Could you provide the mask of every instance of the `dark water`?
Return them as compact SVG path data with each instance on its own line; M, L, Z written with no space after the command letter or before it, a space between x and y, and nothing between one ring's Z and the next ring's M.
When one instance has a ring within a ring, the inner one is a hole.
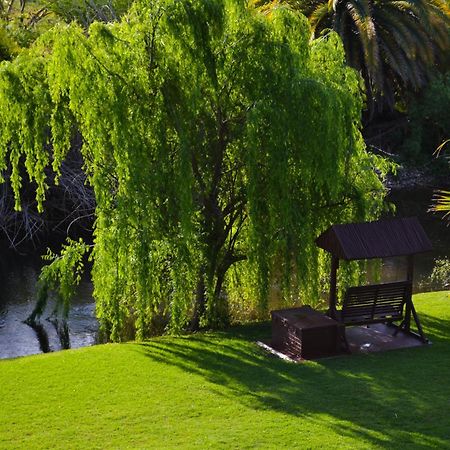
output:
M67 347L74 348L92 345L96 342L98 326L94 311L95 307L92 297L92 286L88 281L81 282L77 294L73 300L68 322L68 335L64 333L61 321L57 323L47 319L53 311L54 302L50 301L48 306L40 321L41 327L34 329L23 322L34 308L36 296L36 281L42 264L39 257L22 257L8 251L3 251L0 260L0 358L9 358L39 353L43 351L57 351Z
M34 307L36 291L36 281L42 263L40 257L22 257L7 251L0 254L0 358L9 358L32 354L40 353L44 350L56 351L66 347L55 324L46 319L52 313L52 302L41 320L42 328L36 330L23 323ZM432 194L430 189L420 190L395 192L390 195L391 201L397 205L396 215L401 217L418 216L434 246L433 252L416 256L414 292L445 289L443 285L431 283L430 276L436 258L450 257L450 228L438 216L427 213ZM92 285L85 280L80 286L78 293L72 302L68 323L68 335L71 349L96 344L98 326L95 316L95 307L92 297ZM385 282L405 279L406 269L406 262L404 258L393 258L383 261L382 281Z
M436 259L446 258L450 257L450 222L442 219L442 214L440 215L428 212L432 200L433 190L428 188L422 189L395 191L390 194L389 199L396 207L395 215L399 217L407 217L414 216L418 217L433 245L432 252L421 254L415 256L415 263L414 284L413 289L415 293L446 289L447 287L438 282L432 282L430 278ZM383 261L382 280L384 282L397 281L404 280L406 276L406 258L390 258Z

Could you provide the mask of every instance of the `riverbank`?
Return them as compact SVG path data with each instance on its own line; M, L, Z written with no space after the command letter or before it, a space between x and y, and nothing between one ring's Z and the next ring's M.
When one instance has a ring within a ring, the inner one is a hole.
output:
M418 166L410 166L403 163L397 167L397 171L395 175L390 175L387 180L386 185L390 190L397 191L403 191L423 189L428 189L432 190L439 189L448 188L449 184L448 168L446 167L438 171L432 165L428 164L420 167Z
M139 344L111 344L0 361L0 383L2 390L0 413L0 447L5 448L224 448L345 448L449 447L450 431L448 427L448 403L450 396L450 306L449 291L415 295L415 302L427 334L434 344L428 347L357 356L350 356L300 364L293 364L269 357L254 344L255 340L270 336L269 324L235 327L226 332L198 334L184 337L161 337Z

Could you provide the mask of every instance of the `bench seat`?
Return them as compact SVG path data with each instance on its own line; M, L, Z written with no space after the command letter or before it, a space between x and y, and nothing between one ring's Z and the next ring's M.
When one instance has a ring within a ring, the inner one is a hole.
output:
M412 301L412 284L409 280L408 281L380 284L366 286L352 287L348 288L344 297L342 309L336 312L336 319L342 326L343 338L345 345L348 351L349 347L345 334L345 327L355 325L367 325L377 323L384 323L391 325L397 321L401 321L400 325L392 325L396 327L395 335L400 329L419 338L424 342L428 342L424 334ZM411 313L417 326L418 334L411 331L410 327Z
M337 320L345 325L359 325L375 323L391 323L395 321L403 320L404 316L403 312L405 304L411 301L412 289L411 282L407 281L398 282L355 287L348 288L344 298L342 309L337 312Z

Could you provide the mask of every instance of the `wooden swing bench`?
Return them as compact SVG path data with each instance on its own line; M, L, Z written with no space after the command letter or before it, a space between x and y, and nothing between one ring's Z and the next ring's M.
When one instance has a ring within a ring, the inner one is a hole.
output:
M414 255L432 250L432 245L423 228L416 217L379 220L371 222L339 224L333 225L323 232L316 240L316 245L331 254L330 289L328 315L340 325L340 334L345 342L348 351L349 347L345 335L346 326L383 323L389 326L395 327L394 335L400 331L418 338L423 342L428 342L424 334L412 301L412 285L414 269ZM389 257L406 257L406 281L357 287L350 287L344 297L341 311L336 310L337 296L337 273L339 268L340 260L349 261L391 258ZM413 319L417 329L417 333L411 331L411 323ZM378 327L383 335L382 327ZM399 325L393 323L401 321Z
M354 287L349 287L344 297L342 309L336 312L336 319L344 326L368 325L378 323L383 323L395 327L394 336L400 330L420 338L423 342L427 342L412 301L412 283L408 281L397 282ZM410 323L411 313L414 319L418 333L412 332L410 328ZM393 322L401 321L400 325L395 325Z

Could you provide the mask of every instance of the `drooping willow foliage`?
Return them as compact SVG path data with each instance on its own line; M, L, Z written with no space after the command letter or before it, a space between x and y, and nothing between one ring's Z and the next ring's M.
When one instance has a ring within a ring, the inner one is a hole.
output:
M48 248L47 254L43 256L44 260L50 261L53 263L44 266L37 284L37 300L35 308L25 322L33 324L37 318L43 315L49 295L49 291L53 291L56 295L57 299L54 310L52 314L56 316L61 311L64 318L68 316L70 307L70 301L76 292L76 288L79 284L83 270L83 257L89 250L89 246L84 243L82 239L78 241L74 241L68 238L67 243L63 245L59 255L54 253Z
M307 20L281 8L266 18L237 0L158 0L138 3L120 23L91 25L87 33L75 24L54 29L13 62L3 64L0 71L0 168L8 174L20 209L20 192L25 172L36 187L38 203L45 208L46 182L50 166L56 174L69 149L74 131L82 133L84 165L97 200L92 273L97 312L103 331L112 340L148 335L156 314L169 317L169 330L178 331L188 326L218 326L229 320L228 300L237 294L251 291L264 311L269 285L277 279L284 291L311 299L317 297L324 269L324 256L317 251L313 239L332 223L373 218L380 212L384 190L381 180L388 167L383 160L367 153L359 131L362 104L360 78L344 64L343 46L335 35L310 43Z

